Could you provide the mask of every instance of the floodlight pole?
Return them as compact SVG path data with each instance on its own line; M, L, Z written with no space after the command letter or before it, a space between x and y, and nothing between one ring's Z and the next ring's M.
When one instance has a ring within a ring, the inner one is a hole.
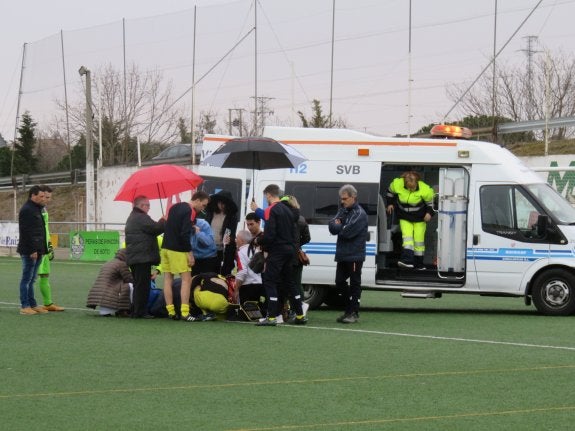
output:
M91 72L86 67L82 66L79 70L79 74L85 77L86 83L85 87L86 99L85 118L86 116L86 130L85 135L86 143L86 224L86 230L94 230L95 218L95 201L94 178L93 142L92 140L93 120L92 106L91 85Z

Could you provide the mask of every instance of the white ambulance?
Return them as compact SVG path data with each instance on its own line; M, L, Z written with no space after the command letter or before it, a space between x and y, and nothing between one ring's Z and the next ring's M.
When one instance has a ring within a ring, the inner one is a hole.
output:
M435 126L435 139L384 138L345 129L327 129L266 127L263 135L293 146L308 159L294 169L256 171L253 192L259 205L264 206L262 191L269 183L278 184L285 192L299 198L302 214L309 223L312 241L304 247L312 262L303 273L307 301L314 308L324 303L336 306L342 302L341 293L334 289L336 237L329 234L327 224L339 208L338 189L348 183L357 187L360 203L370 218L366 260L363 267L362 284L364 289L397 291L406 297L437 298L446 293L463 293L490 296L510 296L523 297L527 306L533 302L539 312L550 315L567 315L575 312L575 209L539 176L508 151L494 144L465 139L468 130L450 126ZM407 170L416 170L436 192L434 204L436 215L428 224L425 241L424 270L400 268L397 264L401 251L401 235L396 222L386 214L385 195L390 182ZM206 135L203 148L204 158L228 137ZM237 183L243 221L248 193L242 193L243 186L252 175L247 171ZM201 168L215 173L214 167L205 166ZM222 175L226 169L220 169L216 175Z

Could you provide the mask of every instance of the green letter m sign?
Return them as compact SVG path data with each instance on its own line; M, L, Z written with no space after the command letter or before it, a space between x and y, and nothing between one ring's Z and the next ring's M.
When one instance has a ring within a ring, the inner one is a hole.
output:
M575 185L575 171L565 171L563 176L561 176L561 173L557 171L553 172L549 172L548 177L548 183L553 187L563 196L569 201L573 201L573 189ZM549 167L558 167L558 162L552 160ZM571 161L568 167L575 167L575 161Z

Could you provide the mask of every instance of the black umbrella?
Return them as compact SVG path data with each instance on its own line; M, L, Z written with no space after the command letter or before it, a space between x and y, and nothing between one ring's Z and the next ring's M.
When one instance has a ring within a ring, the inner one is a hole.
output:
M230 139L215 150L212 154L205 158L202 164L225 168L239 168L252 169L252 191L254 186L254 174L255 170L259 170L285 168L295 168L302 162L306 160L304 156L292 147L270 138L262 137L242 137Z
M241 168L257 170L285 168L294 168L307 159L292 147L270 138L260 137L242 137L228 140L202 162L207 165L225 168Z

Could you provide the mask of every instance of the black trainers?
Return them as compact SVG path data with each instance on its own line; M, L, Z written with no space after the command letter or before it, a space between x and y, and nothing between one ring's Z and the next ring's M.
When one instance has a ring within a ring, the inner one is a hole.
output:
M256 326L277 326L277 319L275 318L271 318L267 317L259 320L256 324Z
M292 321L294 322L287 322L296 325L306 325L308 321L307 317L303 316L301 317L294 317L296 318Z
M206 314L201 316L202 321L211 321L216 320L216 317L214 313L208 313Z
M343 319L344 319L349 315L345 314L343 314L337 318L336 321L339 323L343 323Z
M298 318L294 313L287 321L288 324L299 325L303 325L307 324L308 320L305 316L302 316Z
M182 319L187 322L199 322L203 321L202 316L196 316L189 314L186 316L182 316Z
M347 324L356 323L359 321L359 317L357 313L352 313L343 318L341 322L342 323Z
M181 316L177 314L172 314L174 315L168 315L168 317L175 321L180 320Z

